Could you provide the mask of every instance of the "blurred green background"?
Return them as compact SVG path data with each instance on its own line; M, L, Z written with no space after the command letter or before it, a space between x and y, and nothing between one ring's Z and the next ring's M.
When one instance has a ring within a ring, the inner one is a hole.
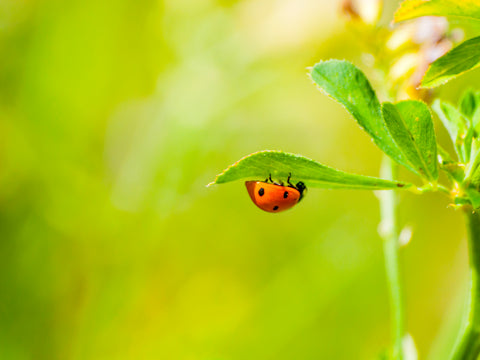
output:
M390 323L381 241L377 233L379 214L377 198L370 192L312 190L297 208L277 215L262 212L251 203L243 183L205 188L224 167L253 151L275 149L301 154L346 171L377 176L382 154L340 106L320 93L309 80L306 68L323 58L347 58L359 64L355 38L345 27L338 10L339 1L297 0L127 0L119 1L2 0L0 10L0 359L144 359L189 360L374 359L389 343ZM443 359L455 338L467 275L467 256L461 215L447 207L449 200L437 194L418 196L401 194L401 223L413 227L413 240L402 252L409 330L418 348L420 358ZM460 79L449 85L444 95L457 93L464 85Z

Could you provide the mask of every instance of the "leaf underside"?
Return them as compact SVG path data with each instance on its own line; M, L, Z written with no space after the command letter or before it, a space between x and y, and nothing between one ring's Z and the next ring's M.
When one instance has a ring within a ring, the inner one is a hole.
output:
M421 83L421 87L426 88L431 88L439 86L460 75L479 66L480 66L480 37L475 37L464 42L447 53L432 63L428 69Z
M227 168L209 185L225 183L238 180L256 180L263 181L271 175L273 180L285 183L290 174L292 184L301 181L308 187L312 187L330 189L360 189L371 190L394 189L408 188L413 185L407 183L394 181L385 180L373 177L351 174L332 168L310 159L299 155L277 151L271 151L267 150L254 153L243 158Z

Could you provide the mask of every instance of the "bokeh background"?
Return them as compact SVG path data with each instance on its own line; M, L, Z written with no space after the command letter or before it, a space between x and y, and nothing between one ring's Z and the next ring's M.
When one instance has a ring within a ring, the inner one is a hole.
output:
M340 106L320 93L306 76L307 68L321 59L346 58L361 66L357 40L338 13L339 1L299 0L129 0L107 1L81 0L1 0L0 13L0 360L116 359L214 360L373 359L389 344L390 322L381 241L378 235L379 211L377 198L369 191L328 191L311 189L303 202L290 211L275 215L259 211L251 202L242 182L205 188L225 166L256 150L275 149L298 153L346 171L377 176L382 154ZM445 360L458 328L467 276L467 256L461 215L448 207L448 199L438 194L420 196L401 194L400 222L413 228L412 242L400 253L406 288L407 324L422 359ZM455 100L467 81L461 78L444 88L444 96ZM396 1L386 2L385 21L390 21ZM446 141L445 131L437 126L440 138ZM400 177L412 179L402 171Z

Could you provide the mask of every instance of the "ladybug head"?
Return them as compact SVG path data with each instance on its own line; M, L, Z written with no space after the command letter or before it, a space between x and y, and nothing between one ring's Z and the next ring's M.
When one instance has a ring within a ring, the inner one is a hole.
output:
M295 187L299 192L300 193L300 197L299 202L302 199L304 194L303 194L306 189L306 187L304 183L302 182L298 182Z

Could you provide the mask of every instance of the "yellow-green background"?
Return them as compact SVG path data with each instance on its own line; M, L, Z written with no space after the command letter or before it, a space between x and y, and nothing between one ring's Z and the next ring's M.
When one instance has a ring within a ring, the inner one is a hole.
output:
M361 65L355 37L346 30L338 14L338 2L313 0L117 0L0 0L0 360L115 359L213 360L372 359L389 344L389 310L381 241L378 235L378 201L371 192L310 190L302 203L293 210L276 215L262 212L252 204L242 182L205 188L225 166L252 152L265 149L275 149L302 154L337 168L367 175L377 175L382 154L340 106L319 92L306 75L307 67L324 58L348 58ZM461 215L448 207L448 199L437 194L421 196L401 195L400 221L413 227L413 242L401 252L406 287L407 325L419 349L421 359L443 360L454 338L467 277L467 259ZM454 81L448 88L454 99L467 80ZM438 126L441 139L446 140L444 130ZM403 171L402 178L413 179Z

